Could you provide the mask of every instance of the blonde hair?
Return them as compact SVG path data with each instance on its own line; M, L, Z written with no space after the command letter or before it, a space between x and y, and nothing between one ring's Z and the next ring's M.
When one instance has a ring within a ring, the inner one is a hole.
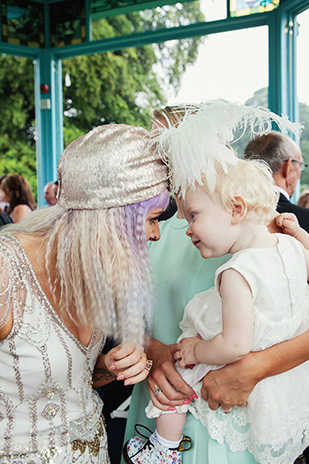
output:
M266 163L255 160L246 161L239 159L236 164L228 164L227 172L219 162L215 164L216 174L217 172L215 189L212 194L204 177L203 185L208 195L214 196L220 200L227 211L232 210L234 200L238 197L242 198L246 205L248 210L247 219L258 219L259 223L268 224L273 218L275 214L278 197L278 193L275 188L272 174Z
M194 113L194 109L196 112L201 105L195 104L184 104L180 105L168 106L160 109L155 109L153 112L153 116L155 120L161 118L167 122L167 127L174 126L178 124L183 119L187 112ZM153 121L155 123L159 126L161 125Z
M145 218L148 211L156 206L167 207L169 192L165 191L149 200L130 205L106 209L92 210L67 210L57 205L32 212L21 222L5 228L0 234L14 233L29 234L42 238L45 246L45 264L50 288L54 296L56 288L60 288L60 296L57 302L61 314L88 326L95 325L106 335L122 341L143 342L145 331L149 328L152 305L152 282L151 267L145 233ZM56 271L56 280L52 282L51 275L52 268ZM70 310L73 306L75 310L73 315Z

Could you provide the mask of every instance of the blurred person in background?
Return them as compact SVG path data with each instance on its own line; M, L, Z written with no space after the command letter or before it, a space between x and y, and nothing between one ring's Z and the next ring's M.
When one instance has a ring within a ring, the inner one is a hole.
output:
M280 194L277 206L278 213L290 212L295 214L299 222L300 226L309 232L309 210L293 203L291 199L294 193L302 172L306 169L307 165L304 161L300 148L293 139L288 136L275 131L269 133L255 136L247 145L244 152L244 159L260 159L266 162L269 166L272 172L275 185Z
M20 221L35 209L36 209L36 203L29 183L22 175L16 174L12 174L7 176L2 180L1 184L0 189L3 193L2 201L9 203L9 206L7 210L7 213L11 218L14 223L16 223Z
M302 207L309 208L309 189L307 189L303 191L298 200L297 204Z
M47 201L48 206L54 206L57 202L57 194L58 186L56 182L51 181L46 184L44 188L44 196L46 203Z
M4 175L0 177L0 212L4 213L8 210L9 206L9 203L3 201L3 199L5 195L3 191L1 189L1 184L3 180L8 176L6 175Z

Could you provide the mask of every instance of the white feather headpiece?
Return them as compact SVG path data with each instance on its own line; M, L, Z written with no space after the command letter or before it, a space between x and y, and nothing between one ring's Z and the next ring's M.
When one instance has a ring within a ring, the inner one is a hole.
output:
M299 134L302 127L300 124L293 123L283 116L279 116L266 108L249 106L224 100L210 100L196 106L188 106L182 119L178 124L167 128L160 127L154 140L162 158L169 168L173 192L182 195L189 189L194 189L196 183L201 184L204 178L207 182L209 190L213 193L216 182L216 174L215 165L218 161L226 172L228 168L228 163L237 164L238 158L229 145L236 140L235 130L242 129L241 135L238 139L242 138L248 127L251 131L252 137L272 131L272 124L275 123L283 134L290 130L295 135Z

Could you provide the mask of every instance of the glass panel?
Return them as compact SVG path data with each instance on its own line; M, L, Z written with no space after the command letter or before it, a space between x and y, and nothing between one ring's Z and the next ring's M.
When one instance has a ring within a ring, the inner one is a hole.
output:
M247 104L268 106L268 28L264 26L250 29L208 35L199 47L198 57L195 63L187 69L181 79L180 89L177 94L171 86L167 90L167 96L168 104L199 103L203 100L221 98ZM237 149L239 153L243 152L247 140L243 139Z
M108 17L113 15L126 14L134 11L138 11L146 9L153 8L158 6L171 5L177 3L177 0L156 0L158 1L150 0L127 0L124 2L121 0L120 1L114 0L112 2L109 0L90 0L90 13L93 19L98 19L104 17Z
M225 0L200 0L200 3L201 9L205 16L206 21L213 21L222 19L226 19L227 15L227 1Z
M44 25L43 21L44 15L44 5L31 1L26 2L23 0L3 0L1 4L2 37L2 41L18 45L23 45L35 47L44 47Z
M85 13L84 0L74 0L74 2L68 0L66 1L58 2L50 5L50 19L51 41L51 46L60 46L79 43L85 40L86 35L85 32Z
M152 110L166 104L166 83L169 82L175 89L179 85L179 81L184 70L189 63L195 61L198 50L199 38L194 38L138 47L133 47L122 50L64 59L62 63L63 72L64 116L64 136L65 144L97 125L114 122L141 125L146 128L151 127Z
M230 16L239 16L248 15L256 13L266 12L270 11L279 6L280 0L230 0Z
M142 11L135 11L125 14L119 14L106 17L95 12L91 17L92 40L95 40L120 36L124 34L131 34L137 32L142 32L187 25L205 21L204 15L201 9L201 5L199 1L183 3L178 2L172 5L158 6L152 9L146 9ZM210 4L210 11L213 0L207 0L206 3ZM159 2L154 2L157 6Z
M179 91L176 96L172 88L168 89L168 102L199 102L204 99L213 98L223 98L235 100L243 103L248 99L252 97L255 91L268 86L268 30L265 26L209 35L205 37L199 48L197 61L187 69L182 77Z
M298 32L299 32L297 40L297 90L299 106L299 119L304 125L304 129L302 132L300 140L300 146L304 160L309 164L309 89L308 85L309 79L308 56L309 30L309 8L301 14L297 16L297 21L299 25ZM301 189L309 189L309 167L301 174Z

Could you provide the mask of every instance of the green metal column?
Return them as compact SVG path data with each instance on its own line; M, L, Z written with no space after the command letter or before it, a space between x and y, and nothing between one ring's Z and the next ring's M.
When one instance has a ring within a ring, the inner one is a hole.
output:
M297 24L295 24L294 16L284 9L279 7L270 14L268 19L269 33L269 108L277 113L286 115L293 121L297 121L298 115L298 109L296 93L296 50Z
M44 203L43 193L44 185L49 181L53 181L57 179L57 161L63 149L63 126L62 93L62 71L61 60L57 58L49 51L45 49L41 51L35 65L35 108L36 114L37 146L37 163L38 185L38 205L43 207Z
M269 108L277 114L287 113L287 108L285 96L287 91L286 86L285 72L286 70L286 36L284 24L285 21L279 8L271 13L268 18L269 34L268 41L269 39L269 93L268 91Z
M292 121L299 122L299 114L297 97L296 93L297 85L297 75L296 70L297 60L296 56L297 48L297 25L295 15L285 8L279 8L270 14L268 23L269 27L269 108L276 113L285 115ZM299 195L299 183L293 195L292 200L296 201ZM289 134L294 138L293 134Z

